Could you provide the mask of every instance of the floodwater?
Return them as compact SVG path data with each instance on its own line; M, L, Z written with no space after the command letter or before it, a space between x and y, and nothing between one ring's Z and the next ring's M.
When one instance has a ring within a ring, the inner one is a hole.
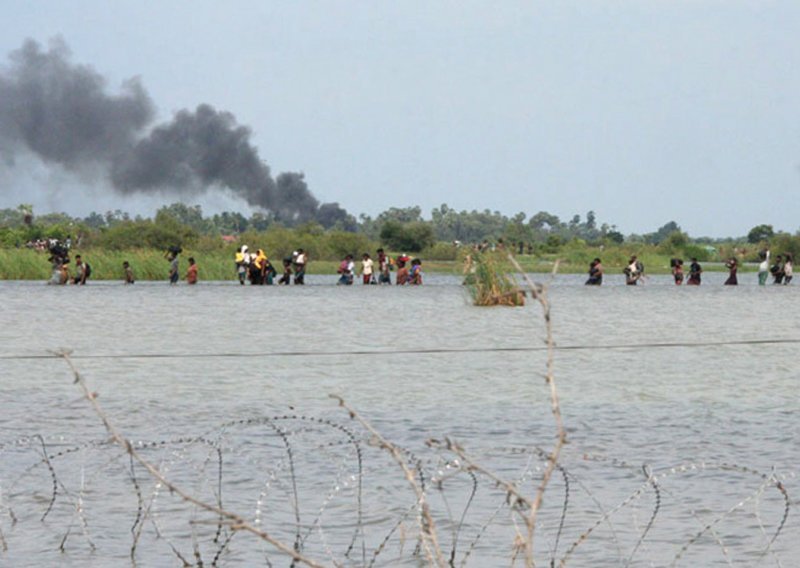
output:
M454 565L507 566L513 562L516 531L526 532L520 516L509 508L506 493L479 471L465 471L463 459L429 441L455 440L478 465L534 496L547 462L536 449L552 450L556 434L545 373L544 324L536 302L521 309L472 307L456 276L429 275L422 287L335 286L333 277L309 276L307 287L254 287L202 282L198 286L91 282L86 287L51 287L38 282L0 282L0 566L121 566L178 566L182 563L225 566L290 565L271 545L179 499L115 446L63 360L49 355L65 348L109 419L163 475L188 493L230 511L323 565L424 565L424 552L416 554L418 528L414 491L389 453L329 395L338 394L420 471L444 557ZM545 494L534 537L537 565L608 566L793 566L800 552L800 517L798 509L800 454L797 285L756 287L754 274L740 274L740 287L723 287L723 274L706 274L702 287L676 287L659 275L634 289L612 275L601 288L582 286L582 276L557 276L549 286L555 342L554 375L568 440Z

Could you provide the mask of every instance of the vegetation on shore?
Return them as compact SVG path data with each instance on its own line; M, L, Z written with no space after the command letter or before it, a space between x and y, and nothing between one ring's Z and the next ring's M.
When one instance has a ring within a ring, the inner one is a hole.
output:
M249 220L236 212L204 217L200 208L178 203L160 208L153 219L133 218L120 211L90 215L82 220L58 213L34 216L30 206L22 205L15 209L0 209L0 279L46 279L51 275L47 251L33 250L33 244L49 238L72 241L72 254L82 254L92 267L92 280L122 279L122 261L129 261L138 280L163 280L169 268L163 254L169 246L182 246L184 258L196 257L203 280L231 280L237 278L233 260L237 247L246 243L252 252L261 247L280 271L281 260L301 247L310 255L309 274L334 273L338 262L349 253L358 258L366 252L374 256L378 248L384 248L390 256L405 253L422 258L424 271L460 274L466 257L477 249L512 251L527 272L548 272L558 260L561 273L585 273L594 257L601 258L607 274L620 273L632 255L637 255L650 275L670 272L670 258L698 259L706 270L724 270L723 261L735 256L743 272L753 269L761 251L769 247L775 255L785 253L800 256L800 236L774 231L770 225L758 225L744 237L721 239L692 239L673 221L648 234L622 236L613 226L599 225L590 211L584 221L577 215L566 224L550 213L539 212L528 220L523 212L510 218L495 212L457 212L445 205L433 211L430 221L422 219L419 207L389 209L374 219L363 214L358 222L325 227L317 223L282 223L256 212ZM498 269L505 270L504 261L500 259Z
M129 261L138 280L166 280L169 265L162 250L152 249L107 250L91 247L72 250L74 254L81 254L92 267L92 280L123 280L122 262ZM578 253L535 255L522 254L515 257L527 272L549 272L557 258L560 264L559 273L584 274L587 270L588 262L584 259L602 255L607 275L621 273L631 253L627 246L599 251L590 247ZM20 249L0 249L0 280L46 280L51 276L51 270L47 253L24 248ZM191 255L197 260L202 280L235 280L237 276L234 261L235 245L216 250L185 249L181 256L184 260ZM431 258L422 253L418 255L423 261L423 271L430 273L448 273L461 276L468 249L463 248L455 251L452 259ZM670 256L653 252L638 250L639 257L643 259L648 274L666 274L670 272L669 263ZM308 267L308 274L335 274L339 261L334 258L321 259L312 257ZM501 256L492 261L500 272L510 270ZM723 264L703 264L706 271L725 271ZM269 255L279 273L281 256ZM755 265L742 265L739 272L755 271ZM375 248L367 248L364 252L374 253Z

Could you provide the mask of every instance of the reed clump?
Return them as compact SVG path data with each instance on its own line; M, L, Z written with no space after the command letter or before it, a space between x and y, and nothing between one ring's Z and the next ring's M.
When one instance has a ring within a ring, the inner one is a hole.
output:
M473 253L466 256L464 270L466 276L464 282L476 306L509 306L516 307L525 305L525 295L513 277L505 269L506 265L502 253L490 252Z

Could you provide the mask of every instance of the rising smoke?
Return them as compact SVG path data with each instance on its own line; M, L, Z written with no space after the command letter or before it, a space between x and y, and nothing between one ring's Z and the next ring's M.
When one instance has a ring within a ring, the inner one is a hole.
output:
M118 95L108 94L105 79L90 67L72 63L69 49L63 41L53 41L46 52L36 41L27 40L22 47L9 55L9 66L0 71L0 157L5 165L14 168L16 155L31 152L45 163L58 165L73 173L100 173L114 190L123 194L162 192L190 195L212 190L228 190L251 205L271 212L275 218L289 223L317 219L320 205L299 173L282 173L274 181L268 167L250 141L251 129L237 123L233 115L204 104L193 111L183 110L177 113L171 122L154 126L155 106L138 78L127 81ZM324 204L324 218L329 220L332 207L338 214L333 217L345 218L348 214L336 204Z

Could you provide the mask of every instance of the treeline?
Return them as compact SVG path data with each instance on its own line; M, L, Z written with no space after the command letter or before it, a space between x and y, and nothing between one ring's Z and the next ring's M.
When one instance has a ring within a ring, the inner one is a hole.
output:
M391 250L413 253L426 252L430 258L455 258L454 245L504 246L528 254L546 255L579 250L634 249L648 246L660 253L705 260L721 260L733 255L743 260L756 260L759 250L767 247L795 254L800 253L800 236L775 231L770 225L754 226L746 236L721 239L692 238L673 220L649 233L624 235L613 225L599 222L593 210L565 221L543 210L530 217L522 212L510 217L495 211L457 211L444 204L432 211L429 218L425 218L420 207L390 208L375 217L362 215L358 218L331 214L330 223L310 222L292 224L279 221L269 214L257 212L247 217L238 212L224 212L205 217L200 206L174 203L160 208L152 219L130 215L120 210L91 214L83 218L72 217L63 213L34 214L31 206L23 204L13 209L0 209L0 247L18 248L40 239L52 238L63 240L70 238L75 245L120 250L143 248L164 249L175 244L200 250L214 250L229 246L231 241L258 242L280 254L304 243L307 250L315 249L315 258L335 258L339 255L383 246Z

